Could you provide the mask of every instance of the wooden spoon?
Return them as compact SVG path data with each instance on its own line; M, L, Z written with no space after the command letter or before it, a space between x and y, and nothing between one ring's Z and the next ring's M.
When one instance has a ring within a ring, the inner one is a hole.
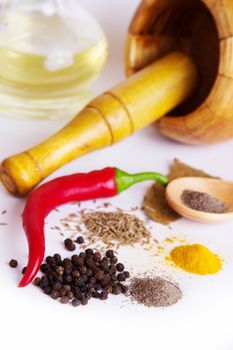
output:
M216 179L205 178L199 177L183 177L185 178L180 178L173 181L167 186L166 193L166 198L169 205L178 213L184 217L195 221L207 223L227 221L233 219L233 182L229 182ZM182 194L184 190L189 190L207 193L212 196L216 197L228 207L227 212L219 214L213 213L208 213L191 209L184 204L181 198Z

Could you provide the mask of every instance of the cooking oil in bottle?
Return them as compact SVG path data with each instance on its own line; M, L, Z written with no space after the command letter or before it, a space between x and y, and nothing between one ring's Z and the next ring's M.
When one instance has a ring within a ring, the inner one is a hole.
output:
M0 114L19 118L42 119L51 119L74 116L90 99L92 94L92 84L99 74L106 60L108 49L106 38L100 26L92 15L79 6L75 0L3 0L0 5Z

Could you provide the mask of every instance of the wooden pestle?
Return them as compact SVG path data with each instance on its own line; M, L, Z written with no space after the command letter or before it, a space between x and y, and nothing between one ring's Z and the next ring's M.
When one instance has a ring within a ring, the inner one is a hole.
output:
M196 66L188 56L180 52L173 52L153 63L115 87L93 100L65 127L47 140L36 146L19 154L6 159L2 162L0 170L0 177L3 184L10 193L17 196L24 196L47 176L66 163L89 152L114 144L118 142L159 119L192 95L199 81Z

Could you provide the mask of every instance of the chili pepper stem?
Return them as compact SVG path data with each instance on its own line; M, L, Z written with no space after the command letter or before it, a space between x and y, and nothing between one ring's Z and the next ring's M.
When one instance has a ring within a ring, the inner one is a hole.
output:
M140 182L152 180L157 182L162 185L165 186L167 185L169 181L167 177L159 173L151 172L140 173L134 174L129 174L119 169L116 169L116 174L115 176L118 193L120 193L127 189L133 185Z

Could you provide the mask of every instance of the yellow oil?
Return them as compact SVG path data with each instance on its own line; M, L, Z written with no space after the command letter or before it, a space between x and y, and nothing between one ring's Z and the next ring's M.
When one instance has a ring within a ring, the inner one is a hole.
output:
M107 54L107 46L105 40L101 40L100 42L84 52L75 56L74 60L74 64L66 68L55 71L48 71L44 65L44 57L28 54L24 54L4 48L0 48L0 112L6 115L22 118L54 119L73 116L88 102L92 94L92 83L98 75L105 62Z
M35 50L36 43L31 40L31 44L32 48L29 47L30 40L26 39L26 46L23 41L24 37L24 33L38 32L39 25L42 24L41 33L46 36L46 31L50 30L45 25L46 23L37 13L35 18L30 18L30 27L28 24L28 17L26 17L27 28L25 28L25 14L22 22L22 15L12 13L8 19L9 27L9 41L7 35L0 43L0 113L8 116L12 116L18 118L41 119L54 119L73 116L90 100L92 93L92 84L99 74L105 63L108 51L108 47L104 35L96 40L91 46L90 42L83 46L78 52L73 54L67 64L63 62L59 65L59 57L54 56L55 65L53 69L48 68L48 57L38 50ZM50 22L53 21L52 28L56 28L55 25L60 25L57 20L49 18ZM11 35L11 26L15 32L16 38ZM17 38L17 29L22 35ZM53 59L50 52L50 66ZM0 21L4 22L4 18L0 18ZM65 40L65 36L60 40Z

